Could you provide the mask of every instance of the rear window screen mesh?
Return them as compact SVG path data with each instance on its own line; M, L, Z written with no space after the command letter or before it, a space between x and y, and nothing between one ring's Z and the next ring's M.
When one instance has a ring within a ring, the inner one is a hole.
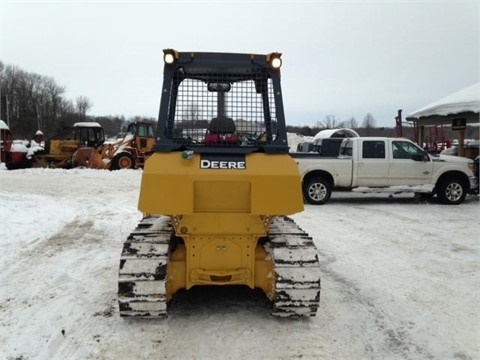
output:
M172 98L170 102L169 117L171 128L167 130L167 134L176 141L204 144L211 146L220 145L254 145L260 141L269 142L273 141L275 137L273 132L276 120L274 97L272 82L265 71L246 75L234 71L227 74L205 74L205 69L198 70L199 75L195 77L196 69L189 69L189 75L179 81L177 96Z

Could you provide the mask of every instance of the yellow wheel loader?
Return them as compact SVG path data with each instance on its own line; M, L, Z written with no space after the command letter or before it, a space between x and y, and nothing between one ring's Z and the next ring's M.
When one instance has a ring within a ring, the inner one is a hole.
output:
M73 161L76 166L98 169L106 169L115 170L126 169L143 168L145 160L152 154L155 141L155 131L152 123L136 121L129 124L126 135L123 138L111 143L105 143L98 147L84 147L80 149L75 153Z
M183 52L167 49L164 53L164 78L154 152L145 162L138 206L145 216L124 243L119 266L118 291L120 316L157 317L166 316L169 303L179 290L206 285L235 285L261 289L272 303L273 315L281 317L314 316L319 305L320 291L320 272L316 247L310 237L287 216L304 210L299 171L293 159L289 157L280 80L281 53L271 53L266 55L250 54Z
M28 168L32 167L55 168L63 168L67 169L78 165L77 153L82 153L82 151L93 152L97 152L96 156L100 157L96 149L101 147L105 140L104 130L100 124L96 122L77 122L73 126L46 140L43 145L37 144L28 148L22 148L20 151L11 149L7 154L6 165L8 169ZM94 167L90 163L90 167Z

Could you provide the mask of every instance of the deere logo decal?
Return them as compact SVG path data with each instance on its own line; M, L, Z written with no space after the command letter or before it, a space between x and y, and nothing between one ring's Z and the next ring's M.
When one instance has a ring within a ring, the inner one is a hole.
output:
M245 155L235 155L230 156L209 154L210 155L202 155L200 161L200 169L236 169L245 170L246 166Z

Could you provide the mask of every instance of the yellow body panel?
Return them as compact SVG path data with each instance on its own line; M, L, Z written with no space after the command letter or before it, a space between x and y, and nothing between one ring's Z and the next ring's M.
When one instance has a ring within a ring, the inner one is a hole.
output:
M186 249L184 245L179 245L170 257L168 266L167 281L167 301L170 301L175 293L179 290L184 288L188 289L195 285L222 285L245 284L253 288L260 288L271 301L274 297L274 283L273 264L270 260L268 254L262 246L256 245L254 253L254 259L248 259L248 267L232 269L234 262L230 262L230 257L237 257L241 254L234 255L231 248L228 240L217 239L218 244L213 240L210 245L210 250L201 255L207 262L214 261L213 266L220 269L205 270L204 268L193 268L195 261L187 261ZM252 255L252 251L248 248L245 254ZM189 255L192 259L197 252L197 250ZM191 269L187 274L187 268ZM219 253L222 258L219 260Z
M205 212L213 213L218 212L226 212L237 213L239 208L242 213L248 213L254 215L283 215L296 213L303 210L303 204L300 177L297 165L288 154L268 155L260 153L246 154L246 169L200 169L200 155L195 153L191 159L184 159L178 151L169 153L155 153L148 159L143 173L139 203L139 210L145 213L168 215L186 215Z
M274 278L272 271L273 265L259 239L267 234L271 217L292 214L303 210L300 177L297 166L288 154L268 155L257 153L245 155L246 169L200 169L201 156L197 153L189 159L182 158L180 151L168 153L155 153L147 160L143 175L138 209L150 215L167 215L171 217L176 237L181 237L183 241L170 256L167 271L167 300L171 298L176 291L183 288L188 289L196 285L244 285L261 288L269 298L273 298Z
M48 154L40 153L35 156L35 160L34 167L57 167L59 168L67 166L71 164L72 158L75 152L79 149L80 145L80 140L49 140Z
M56 156L63 157L67 157L73 154L80 146L80 141L78 140L50 140L50 148L49 155L53 157Z

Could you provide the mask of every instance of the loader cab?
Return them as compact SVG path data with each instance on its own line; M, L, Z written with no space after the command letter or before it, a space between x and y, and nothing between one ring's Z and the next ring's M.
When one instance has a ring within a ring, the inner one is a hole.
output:
M136 122L128 124L127 135L133 137L134 141L134 146L138 149L143 152L152 150L155 143L155 130L153 124L146 122Z
M73 147L76 143L77 147L97 147L103 144L105 140L104 130L99 123L93 122L81 122L73 124L74 126L50 138L46 141L46 145L47 149L52 142L70 142Z
M102 127L92 126L82 126L78 127L74 127L74 133L73 135L75 140L80 140L80 147L92 147L96 148L103 144L105 140L104 131Z

